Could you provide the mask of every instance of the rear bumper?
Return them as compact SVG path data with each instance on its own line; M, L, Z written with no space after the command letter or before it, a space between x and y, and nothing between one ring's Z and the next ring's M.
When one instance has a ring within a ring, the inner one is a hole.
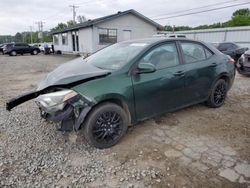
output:
M246 76L250 76L250 71L244 70L245 69L242 70L241 68L237 68L238 73Z

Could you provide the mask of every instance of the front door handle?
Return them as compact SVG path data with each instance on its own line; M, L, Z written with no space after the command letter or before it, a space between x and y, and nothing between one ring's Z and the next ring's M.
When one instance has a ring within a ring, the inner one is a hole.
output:
M179 72L175 72L174 75L175 76L184 76L184 72L182 71L177 71Z
M209 66L212 67L216 67L217 65L217 63L213 63Z

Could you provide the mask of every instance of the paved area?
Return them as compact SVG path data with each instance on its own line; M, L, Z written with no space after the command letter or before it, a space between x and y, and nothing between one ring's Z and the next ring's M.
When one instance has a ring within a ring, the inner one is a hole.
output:
M99 150L88 145L83 137L82 131L63 134L57 130L58 125L50 122L46 122L40 119L38 110L33 100L21 105L10 112L5 111L5 102L13 97L36 88L36 84L40 81L52 70L59 65L76 57L62 56L46 56L42 55L34 56L29 55L13 57L0 56L0 187L114 187L179 187L183 188L204 187L224 187L228 188L243 187L250 188L250 78L237 75L233 86L223 107L216 109L209 108L202 104L191 107L144 121L130 128L122 141L114 147L104 150Z

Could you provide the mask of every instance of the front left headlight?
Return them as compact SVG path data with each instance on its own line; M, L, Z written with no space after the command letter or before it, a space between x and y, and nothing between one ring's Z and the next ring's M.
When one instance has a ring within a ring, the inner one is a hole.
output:
M64 108L65 104L64 102L72 98L78 94L75 91L71 90L63 90L61 91L55 92L42 95L36 98L36 103L41 107L47 111L50 111L61 110Z

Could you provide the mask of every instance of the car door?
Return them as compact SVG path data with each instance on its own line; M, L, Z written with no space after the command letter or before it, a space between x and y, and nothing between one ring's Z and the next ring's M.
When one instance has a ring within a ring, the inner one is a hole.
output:
M31 46L27 45L29 44L24 44L23 46L25 54L26 53L31 53Z
M150 50L138 61L138 67L140 63L150 63L156 66L156 72L146 73L138 73L132 76L132 81L134 92L135 106L137 119L140 120L159 114L172 110L182 105L183 100L184 84L184 75L183 70L179 56L179 52L175 42L168 42L157 46Z
M180 41L179 43L184 63L185 77L185 96L186 94L185 100L185 104L191 104L199 102L206 99L208 95L213 81L216 74L216 66L219 64L216 62L216 58L212 51L210 51L207 47L200 43L196 42L184 41Z
M18 43L13 46L13 50L17 52L18 53L22 53L21 46L22 48L22 44L20 43Z

